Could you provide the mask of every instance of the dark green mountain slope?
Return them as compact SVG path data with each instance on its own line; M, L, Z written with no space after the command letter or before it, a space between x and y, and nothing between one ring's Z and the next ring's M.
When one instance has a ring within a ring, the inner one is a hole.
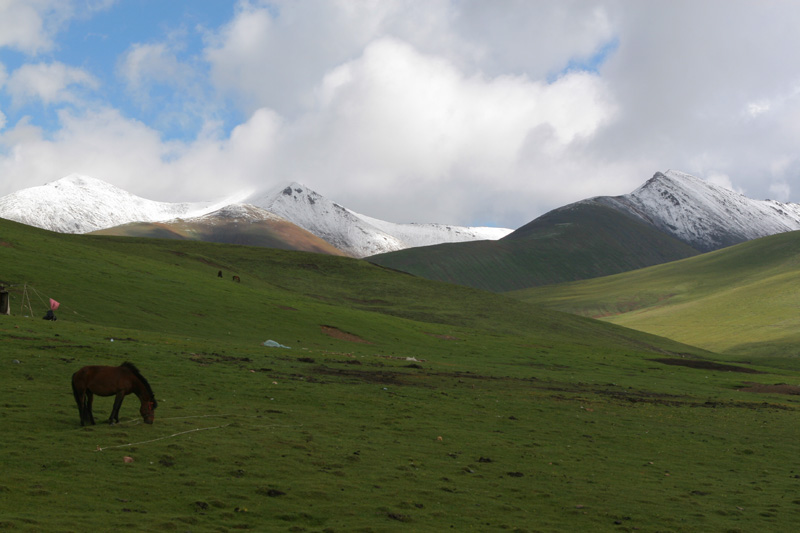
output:
M597 277L636 269L697 255L698 251L675 239L614 209L592 202L580 202L547 213L500 240L449 244L417 248L373 256L367 259L374 263L430 279L439 280L497 292Z

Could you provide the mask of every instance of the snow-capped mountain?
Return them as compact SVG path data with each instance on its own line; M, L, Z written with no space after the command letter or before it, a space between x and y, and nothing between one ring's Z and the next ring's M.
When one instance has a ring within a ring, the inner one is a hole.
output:
M193 203L169 203L153 201L139 197L101 180L76 174L72 174L59 180L42 185L21 190L0 198L0 217L49 230L64 233L85 233L135 221L147 222L168 220L183 216L198 216L218 209L220 205Z
M409 248L445 243L500 239L512 232L508 228L464 227L440 224L399 224L380 220L356 213L297 183L260 193L235 197L212 203L168 203L144 199L98 179L73 174L42 186L25 189L0 198L0 217L55 231L69 233L85 233L136 222L160 222L194 219L217 211L216 218L227 215L243 219L250 215L266 221L271 216L278 216L315 235L347 254L358 258ZM755 200L685 173L671 170L663 173L659 172L632 193L614 197L597 197L582 201L608 206L644 222L686 243L700 251L709 251L752 239L788 231L800 230L800 205L769 200ZM248 204L260 209L247 208Z
M710 251L764 236L800 229L800 204L778 202L771 200L755 200L697 177L677 171L670 170L664 173L658 172L643 185L630 194L614 197L599 197L586 200L604 204L629 214L684 242L701 251Z
M356 213L326 198L298 183L292 183L285 187L265 193L255 194L246 201L283 217L329 242L338 248L355 257L364 257L381 253L409 248L449 242L460 242L478 240L496 240L510 233L511 229L482 227L467 227L438 224L399 224L380 220Z
M49 230L65 233L87 233L133 223L174 223L213 224L225 219L245 220L253 217L261 223L270 222L270 217L281 218L326 241L346 254L361 258L378 253L431 244L472 240L497 239L509 233L511 229L491 228L469 228L436 224L395 224L359 215L296 183L265 193L253 194L245 198L240 195L215 203L171 203L152 201L136 196L99 179L73 174L45 185L25 189L0 198L0 217Z
M337 255L346 255L329 243L291 222L268 211L249 204L230 204L216 211L199 216L175 219L164 222L134 222L92 232L92 234L201 241L245 245Z

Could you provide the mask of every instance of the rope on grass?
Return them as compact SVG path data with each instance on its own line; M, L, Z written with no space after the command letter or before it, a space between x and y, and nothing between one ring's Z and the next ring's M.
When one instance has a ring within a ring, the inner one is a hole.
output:
M102 447L98 445L95 451L103 451L109 449L128 447L160 441L195 432L208 430L225 428L232 425L233 422L227 424L211 427L197 428L176 433L166 436L148 440L125 444L108 446ZM193 418L203 418L216 416L231 417L243 416L241 415L198 415L193 416L166 418L161 420L171 420ZM284 428L303 427L303 424L295 425L249 425L241 427L273 428ZM131 420L137 424L141 422L137 420ZM258 417L252 416L246 418L256 418Z
M165 418L159 417L158 420L162 421L173 420L177 420L195 418L223 417L234 417L242 415L228 414L209 414L205 415L195 415L179 417L171 417ZM137 418L133 418L126 421L119 422L119 425L126 424L130 424L134 425L141 424L142 420Z
M202 428L198 428L177 433L171 435L149 440L119 445L102 447L98 445L95 451L103 451L107 449L126 447L150 443L171 438L185 434L200 431L223 428L228 426L232 424L226 424L226 425L211 427Z

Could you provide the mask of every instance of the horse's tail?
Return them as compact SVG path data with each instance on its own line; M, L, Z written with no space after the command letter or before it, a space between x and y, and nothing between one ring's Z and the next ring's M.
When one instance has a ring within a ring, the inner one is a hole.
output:
M74 397L80 411L83 409L83 399L84 393L78 390L76 383L76 377L79 372L75 372L72 376L71 384Z

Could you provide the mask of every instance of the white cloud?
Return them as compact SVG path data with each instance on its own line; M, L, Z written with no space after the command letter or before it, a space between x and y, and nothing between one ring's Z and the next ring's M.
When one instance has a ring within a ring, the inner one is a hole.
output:
M93 90L99 88L99 82L90 74L84 70L68 66L61 63L39 64L26 64L11 73L6 84L6 90L10 94L15 105L20 105L25 102L38 99L47 105L64 102L75 103L81 99L80 94L84 89Z
M12 146L10 153L1 159L2 174L12 180L22 179L26 176L37 179L39 184L75 172L85 173L102 179L113 176L109 181L123 187L135 187L137 178L151 176L154 169L158 167L162 158L168 155L169 146L162 143L157 133L140 123L124 119L116 110L102 109L78 115L66 110L59 111L61 128L52 138L23 122L6 131L0 139L3 145Z
M478 189L483 181L496 187L501 179L524 189L530 189L530 151L546 159L564 153L572 144L588 140L603 124L612 119L616 108L599 77L584 73L570 73L550 84L513 76L491 78L465 75L444 59L421 54L407 43L393 39L381 39L369 45L362 56L333 70L324 79L317 92L317 108L286 126L280 151L280 175L329 187L331 191L354 203L353 209L370 209L369 215L382 213L395 220L425 221L425 209L432 209L444 194L455 199L455 191L472 181ZM485 200L479 195L463 199L461 209L478 209ZM428 201L421 201L423 192L438 188L447 189L439 196L431 194ZM398 195L409 196L407 203L397 202ZM378 190L394 191L381 199ZM463 214L450 212L459 219Z
M476 211L500 223L512 213L521 218L532 208L527 195L554 191L548 178L557 174L557 160L591 137L616 114L616 105L599 75L572 71L550 82L521 75L487 75L475 63L480 47L456 47L463 39L447 28L455 15L449 2L434 2L429 9L401 2L367 4L312 2L322 13L291 3L278 5L283 10L277 19L265 8L243 2L234 20L214 37L206 53L220 87L249 100L249 119L223 138L213 123L195 142L164 142L157 131L109 109L91 112L61 112L61 130L51 139L28 137L17 144L14 159L4 160L5 174L44 176L80 172L106 179L140 194L147 183L150 197L180 199L220 193L237 186L272 187L276 181L297 179L365 213L400 221L440 221L466 224ZM129 88L145 92L152 83L171 83L185 72L171 43L132 45L117 65ZM42 89L35 93L54 101L61 91ZM560 180L561 198L574 192ZM331 41L313 33L323 27ZM384 36L390 30L408 39ZM31 89L36 83L18 84Z
M118 70L131 90L136 93L146 92L151 84L164 84L182 87L187 84L193 73L191 67L181 62L178 58L175 51L166 43L159 43L143 44L139 43L131 46L120 60Z
M709 172L705 177L707 181L711 183L728 189L732 191L736 191L732 183L731 178L727 174L714 172ZM740 190L735 192L741 192Z
M537 2L511 0L501 3L480 0L378 1L316 0L241 0L228 22L206 30L203 50L181 48L190 40L166 38L163 43L132 44L118 61L118 73L148 122L138 122L109 107L88 113L80 104L61 114L60 131L40 131L35 119L19 121L27 110L8 110L0 154L0 194L10 192L6 175L59 177L73 170L93 174L157 199L180 199L181 191L213 191L241 185L272 186L289 179L301 181L351 208L390 220L470 223L477 219L518 226L547 210L592 195L629 193L658 170L678 169L710 179L756 198L780 195L787 200L800 183L800 54L800 5L792 0L631 1L623 0ZM90 92L95 105L105 97L90 72L55 60L7 72L4 90L18 103L76 104ZM77 16L74 2L0 0L0 45L32 53L56 50L57 29ZM228 105L246 117L236 128L222 112ZM196 140L181 134L180 123L203 128ZM4 31L8 14L14 11L17 25ZM184 141L167 143L166 134Z
M787 201L791 196L791 187L785 182L775 182L769 185L769 190L771 198L781 201Z
M579 0L564 0L557 2L510 1L499 6L495 3L481 0L467 0L450 4L453 10L451 26L461 41L468 43L478 52L473 58L481 70L496 75L510 72L517 73L523 72L534 78L545 78L561 71L572 61L582 62L592 57L603 46L616 37L616 22L611 12L616 3L600 2L587 2Z
M387 37L405 42L423 54L442 58L467 75L526 75L537 80L558 74L574 59L588 59L613 37L613 27L606 8L579 1L566 0L557 4L515 1L501 7L478 0L409 2L405 0L387 0L364 2L313 0L301 2L279 0L275 1L240 1L234 18L216 32L208 34L205 55L211 66L212 79L219 89L233 96L248 113L259 107L270 107L284 113L294 113L313 102L312 92L326 73L362 54L370 43Z
M87 17L95 12L107 9L117 0L84 0L78 6L75 0L0 0L0 47L10 47L32 55L52 50L55 45L54 39L59 31L73 18Z
M106 180L133 193L153 199L169 201L208 200L227 195L261 179L265 168L269 166L279 122L272 112L265 110L255 113L248 121L236 128L228 138L220 138L213 125L201 136L192 142L171 141L165 142L157 131L140 122L126 118L114 109L105 108L82 112L62 110L58 113L61 127L57 134L51 138L24 120L0 133L0 173L12 190L43 183L76 172Z
M761 100L754 101L747 104L746 109L746 114L751 118L755 118L764 113L769 112L772 106L769 100L765 99L759 99Z
M57 9L58 1L40 2L24 0L0 0L0 47L6 46L16 48L28 53L35 53L49 49L53 46L52 37L52 30L46 29L45 18L50 12Z
M566 75L553 83L533 82L523 77L504 76L491 79L476 76L468 77L441 58L422 55L406 43L392 39L383 39L370 44L361 58L341 66L326 76L319 91L320 105L313 117L314 129L324 128L321 141L335 143L338 151L346 143L354 165L373 165L390 170L404 168L406 174L421 173L435 176L453 165L480 166L488 172L513 162L529 131L546 125L551 131L550 147L567 144L578 138L590 135L612 115L613 107L598 77L581 73Z

